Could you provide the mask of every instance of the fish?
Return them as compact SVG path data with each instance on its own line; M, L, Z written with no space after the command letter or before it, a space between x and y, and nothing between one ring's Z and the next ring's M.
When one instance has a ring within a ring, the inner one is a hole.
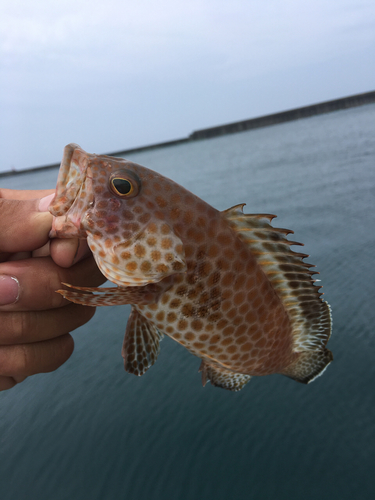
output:
M87 153L76 144L65 146L55 193L49 209L53 217L50 238L85 238L99 269L116 286L92 288L63 283L65 288L56 291L71 302L88 306L131 304L122 350L125 370L137 376L143 375L155 362L160 351L160 342L165 334L201 360L200 367L203 387L209 381L212 385L236 392L242 389L252 377L280 374L306 384L320 376L334 357L326 347L332 328L331 310L312 276L318 273L304 260L308 255L291 250L291 246L302 244L286 238L294 231L271 226L271 222L277 216L270 214L245 214L241 203L221 212L173 181L152 170L125 159Z

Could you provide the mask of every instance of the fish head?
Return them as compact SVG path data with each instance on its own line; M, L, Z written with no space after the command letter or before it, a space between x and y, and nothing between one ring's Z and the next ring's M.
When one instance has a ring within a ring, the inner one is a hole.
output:
M167 276L186 271L183 243L168 219L166 206L164 212L154 203L152 186L158 174L144 167L123 159L101 155L88 154L75 144L71 144L65 147L57 182L56 193L49 209L54 217L50 238L86 238L89 246L100 269L107 278L120 286L139 286L160 281Z

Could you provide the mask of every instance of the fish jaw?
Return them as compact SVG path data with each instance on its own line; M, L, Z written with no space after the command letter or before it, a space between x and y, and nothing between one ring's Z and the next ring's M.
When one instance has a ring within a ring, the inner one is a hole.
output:
M85 179L87 171L87 167L89 159L89 155L85 152L76 144L69 144L64 148L63 157L58 176L55 196L51 203L49 210L56 217L66 214L66 213L75 201Z
M70 144L64 148L63 157L58 177L55 196L51 203L49 210L54 217L52 224L52 228L49 235L50 238L86 238L86 232L81 223L83 214L87 212L90 207L93 203L92 182L92 178L90 174L89 155L85 152L76 144Z

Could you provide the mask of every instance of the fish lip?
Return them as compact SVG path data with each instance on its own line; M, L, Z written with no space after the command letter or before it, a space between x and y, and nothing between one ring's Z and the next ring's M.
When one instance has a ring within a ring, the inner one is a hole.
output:
M73 220L69 217L65 216L54 217L52 223L52 227L49 233L49 239L58 238L70 238L81 237L81 233L80 224L81 219Z

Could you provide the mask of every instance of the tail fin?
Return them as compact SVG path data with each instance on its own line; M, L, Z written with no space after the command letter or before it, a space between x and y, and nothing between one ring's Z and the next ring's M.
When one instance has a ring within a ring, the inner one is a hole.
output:
M324 349L325 350L313 351L307 351L296 353L294 354L296 358L288 367L281 372L284 375L302 383L308 384L323 373L326 368L333 359L333 356L330 350Z

